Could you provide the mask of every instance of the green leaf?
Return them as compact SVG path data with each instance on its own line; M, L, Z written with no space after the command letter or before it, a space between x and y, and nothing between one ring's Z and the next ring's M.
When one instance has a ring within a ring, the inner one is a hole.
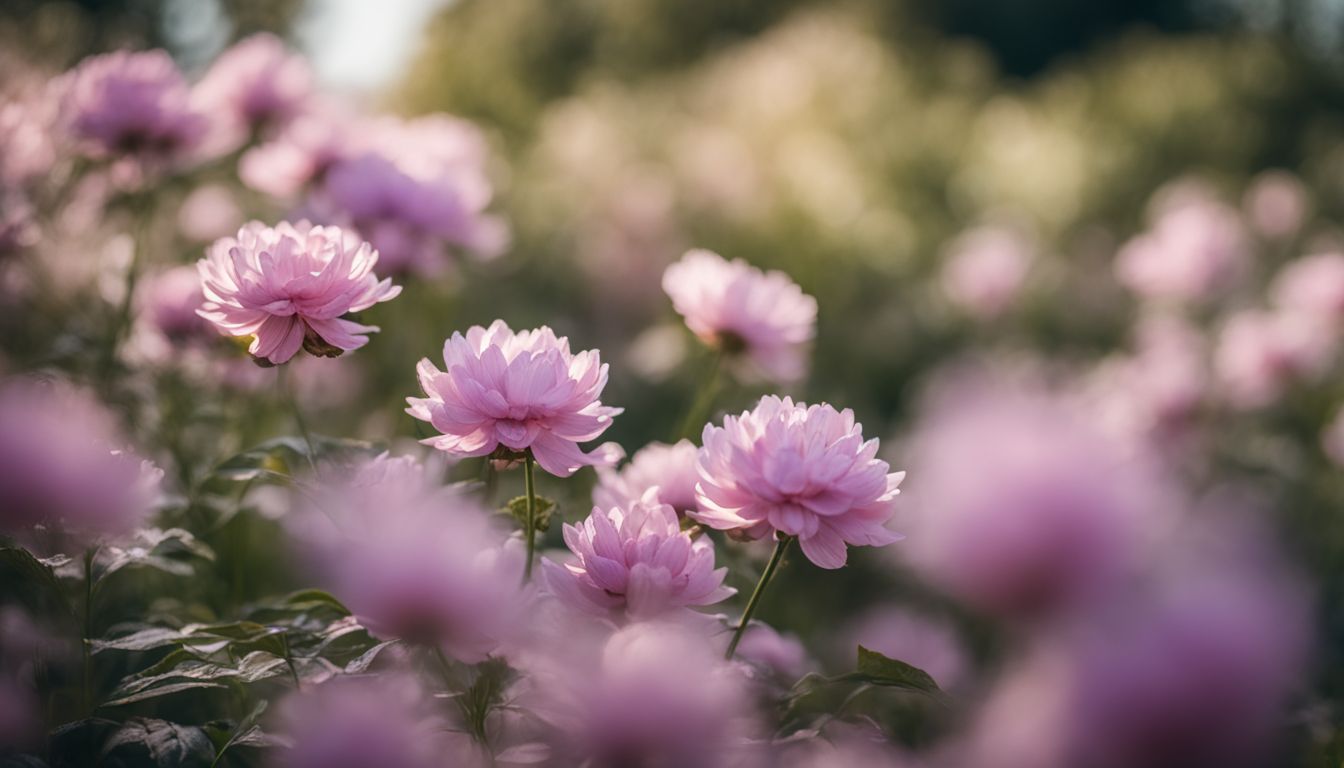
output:
M857 650L857 671L846 677L850 679L869 684L915 691L938 697L943 695L934 679L923 670L901 661L888 658L880 653L859 646Z
M115 707L160 697L187 690L208 688L221 689L228 689L226 685L220 683L207 681L185 681L152 688L122 696L118 696L102 703L100 707Z
M197 726L186 726L155 719L133 718L112 734L104 746L100 764L109 768L126 768L148 766L159 768L209 768L214 761L215 753L214 746L203 729Z
M556 501L542 496L536 496L535 523L537 531L544 532L549 530L551 518L556 514L558 506ZM526 526L527 516L527 496L519 496L510 500L501 512L515 518L521 526Z
M127 546L104 545L99 551L94 570L96 582L100 582L123 568L132 567L146 567L181 576L191 576L195 568L187 561L190 557L213 561L215 556L213 551L189 532L176 528L162 530L150 528L139 531Z
M383 651L399 642L398 640L387 640L379 643L370 648L358 657L346 664L344 670L345 674L361 674L367 671L381 653Z
M0 547L0 582L17 589L26 586L45 599L57 604L65 604L65 593L61 582L53 570L60 556L49 558L45 561L40 560L25 549L18 547Z

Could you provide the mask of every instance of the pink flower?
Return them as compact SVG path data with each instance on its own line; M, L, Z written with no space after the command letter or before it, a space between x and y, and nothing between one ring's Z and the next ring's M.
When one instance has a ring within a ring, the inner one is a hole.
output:
M0 533L24 535L38 525L87 539L126 535L146 520L156 500L161 471L125 450L125 442L112 416L86 393L62 386L12 380L0 385L0 481Z
M175 163L196 150L208 131L208 120L190 105L190 89L173 60L164 50L138 52L119 51L85 59L61 80L63 121L69 133L86 155L99 159L129 157L154 163Z
M1109 361L1098 370L1095 383L1105 418L1122 433L1143 438L1169 436L1188 423L1209 395L1210 374L1208 362L1207 341L1201 333L1183 320L1166 314L1148 314L1140 318L1135 329L1135 351L1130 355Z
M248 351L259 359L280 365L293 357L301 346L316 355L331 356L362 347L377 328L341 318L348 313L361 311L398 295L401 289L386 279L380 282L372 271L379 258L373 247L334 227L315 227L303 221L295 225L284 222L272 228L253 221L241 229L236 237L218 240L198 264L207 301L199 313L226 335L254 337Z
M1126 243L1117 255L1116 270L1119 281L1144 298L1179 301L1195 301L1207 298L1226 287L1239 275L1249 258L1249 245L1237 212L1201 191L1181 190L1175 193L1159 194L1156 218L1149 230Z
M1332 359L1338 336L1331 326L1303 313L1246 310L1232 315L1222 329L1215 355L1215 368L1226 401L1239 408L1258 408L1270 405L1295 383L1309 381L1323 374Z
M884 527L894 512L894 501L905 472L888 473L888 464L876 458L879 444L876 439L865 441L850 409L839 412L829 405L796 404L789 398L765 396L752 411L725 418L723 427L706 426L698 459L700 510L689 515L713 529L737 531L756 539L772 531L782 536L797 536L805 554L815 565L832 570L843 566L847 558L846 546L883 546L903 538Z
M949 250L941 276L944 290L956 305L978 317L991 318L1003 313L1019 295L1032 259L1031 247L1019 233L1006 229L985 227L969 231L958 237Z
M321 179L337 162L350 154L351 124L358 120L330 104L321 104L310 113L297 117L274 138L245 152L239 160L239 177L248 187L278 198L290 199Z
M794 381L803 377L806 367L805 348L815 335L817 300L803 292L786 274L777 271L763 272L740 260L727 261L717 254L704 250L691 250L663 274L663 287L692 332L706 343L730 355L744 355L762 374L779 381Z
M1326 324L1336 324L1344 322L1344 253L1326 253L1304 257L1288 263L1280 270L1271 287L1271 292L1275 305L1283 311L1305 315Z
M620 609L635 617L648 617L674 609L718 603L737 591L723 586L727 568L714 569L714 545L704 536L694 541L689 534L681 531L677 514L670 506L658 502L655 489L650 489L641 500L620 507L596 508L588 518L577 526L563 525L564 540L577 561L561 566L549 560L542 560L547 584L556 595L577 608L603 614Z
M194 88L193 99L198 108L214 117L220 136L221 148L230 149L246 140L250 132L281 128L306 109L312 97L313 77L307 62L300 56L290 53L280 39L268 33L259 33L238 42L219 56Z
M192 240L200 242L210 242L237 231L238 227L245 222L245 217L231 188L218 182L197 187L185 196L178 211L177 224L179 232Z
M511 640L528 596L518 587L522 564L521 550L507 542L478 503L458 490L439 486L423 466L408 457L391 458L383 455L323 479L324 486L313 488L289 522L299 551L320 581L375 633L441 648L454 658L475 664Z
M815 667L815 663L811 658L802 642L794 634L783 634L763 622L753 621L743 634L735 654L736 659L751 665L775 680L790 686L799 678ZM723 636L725 649L729 638Z
M431 423L442 435L421 442L459 457L486 456L501 448L516 453L530 451L543 470L565 478L584 466L613 464L619 457L619 448L610 442L585 455L577 444L598 438L623 409L603 406L599 398L607 382L607 367L594 349L571 355L567 338L558 337L547 327L514 333L504 321L498 319L487 329L474 325L465 336L456 332L444 344L445 371L440 371L426 358L416 367L426 398L408 398L410 416Z
M1275 239L1288 237L1299 231L1311 207L1309 193L1298 177L1287 171L1268 171L1256 177L1244 197L1243 208L1252 227L1263 236Z
M630 462L619 470L604 467L598 468L599 482L592 493L595 506L604 509L632 504L642 498L649 489L657 487L657 500L672 507L679 515L697 509L696 486L698 478L696 467L697 447L687 439L672 445L651 443L635 453Z

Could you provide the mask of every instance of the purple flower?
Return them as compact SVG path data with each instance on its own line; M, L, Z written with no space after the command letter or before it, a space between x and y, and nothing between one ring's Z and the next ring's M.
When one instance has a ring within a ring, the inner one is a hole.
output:
M321 179L337 162L350 154L352 124L358 120L330 104L320 104L312 113L298 116L274 138L245 152L239 160L239 177L248 187L278 198L290 199Z
M763 272L738 259L730 262L707 250L691 250L665 271L662 283L677 312L682 315L691 331L704 342L731 356L743 355L758 372L774 380L787 382L801 379L806 369L806 345L815 335L817 304L814 298L806 294L785 274L777 271Z
M1010 229L983 227L966 232L959 236L949 249L941 276L944 291L957 306L980 318L992 318L1003 313L1020 293L1033 257L1030 244L1018 233Z
M199 312L226 336L254 336L248 351L256 357L279 365L291 359L302 347L320 356L331 356L362 347L377 328L341 318L397 296L401 289L372 274L379 255L371 246L334 227L315 227L303 221L295 225L283 222L272 228L253 221L241 229L236 238L224 238L212 245L198 265L207 301Z
M1188 187L1159 191L1153 222L1149 230L1126 243L1117 255L1116 272L1121 282L1143 298L1188 302L1205 299L1225 288L1239 275L1249 259L1249 245L1237 211L1218 201L1202 189Z
M904 472L888 473L888 464L876 458L878 439L865 440L851 410L837 411L829 405L795 404L790 398L763 397L753 411L726 417L722 427L706 425L698 458L700 509L689 515L712 529L736 531L756 539L770 532L797 537L806 556L820 568L841 568L847 560L846 546L883 546L903 538L884 527L894 512L894 503Z
M282 128L306 110L312 97L312 73L305 59L289 52L281 39L267 33L259 33L240 41L221 54L194 88L193 99L197 107L214 118L222 149L230 149L245 141L249 133Z
M208 120L191 106L189 86L166 51L156 50L140 52L118 51L85 59L61 80L63 122L71 137L85 154L98 159L130 157L155 167L179 163L196 150L204 138L209 126Z
M87 394L67 387L11 380L0 385L0 481L0 533L25 535L39 525L86 540L127 534L146 520L156 500L161 471L125 450L125 443L111 415Z
M546 583L556 595L577 608L603 614L622 610L634 617L646 617L685 607L718 603L736 592L722 584L727 568L714 569L714 545L704 536L696 540L680 530L679 520L673 508L659 502L654 488L639 501L606 509L597 508L578 526L564 524L563 531L565 542L577 560L564 566L543 559Z
M463 492L437 485L422 466L409 457L392 458L383 455L342 472L338 479L323 478L324 485L313 489L291 522L295 542L321 581L376 633L441 648L455 658L473 663L484 659L512 637L527 599L518 584L522 556L492 524L485 510Z
M598 438L623 409L603 406L599 398L607 382L607 367L596 350L571 354L567 338L558 337L547 327L514 333L504 321L498 319L487 329L474 325L465 336L456 332L444 344L445 371L440 371L426 358L416 366L425 398L408 398L410 416L431 423L442 435L421 442L459 457L490 455L500 448L516 453L530 451L543 470L565 478L586 465L609 465L619 459L619 447L609 443L586 455L577 444Z
M697 447L687 439L673 445L651 443L635 453L629 462L619 470L603 467L598 468L599 482L592 493L595 506L604 509L631 504L641 499L650 488L657 487L657 500L672 507L680 515L697 509L696 486L698 479L696 467Z

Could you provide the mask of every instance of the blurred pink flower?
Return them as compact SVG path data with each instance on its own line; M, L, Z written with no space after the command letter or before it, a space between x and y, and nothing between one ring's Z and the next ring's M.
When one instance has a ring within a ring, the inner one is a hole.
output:
M954 241L946 255L941 277L944 291L958 307L978 317L990 318L1000 315L1016 300L1022 288L1033 257L1030 244L1018 232L1002 228L984 227L965 232Z
M223 238L212 245L198 264L206 299L199 313L227 336L254 336L248 352L275 365L289 361L301 347L319 356L332 356L362 347L377 328L341 318L397 296L402 288L390 285L390 278L379 281L372 271L379 257L370 245L334 227L316 227L302 221L294 225L283 222L272 228L253 221L240 229L236 238Z
M1282 311L1305 315L1326 324L1338 324L1344 322L1344 253L1325 253L1304 257L1290 262L1281 268L1270 289L1274 303Z
M778 381L789 382L802 378L806 370L806 346L815 336L817 305L815 298L805 294L785 273L777 271L763 272L736 258L731 262L708 250L691 250L664 272L662 284L677 312L682 315L691 331L703 341L730 356L744 355L758 372Z
M723 427L706 425L698 458L700 510L689 513L694 519L714 529L737 531L755 539L772 532L798 538L804 553L815 565L830 569L843 567L847 558L846 546L883 546L903 538L884 527L894 513L894 501L905 472L888 473L888 464L876 458L878 439L865 440L851 410L837 411L827 404L810 406L766 395L752 411L725 418Z
M239 41L217 58L194 88L192 96L196 107L213 118L220 148L227 151L244 142L251 133L282 128L307 108L313 93L313 73L304 58L289 51L283 41L269 33L260 33Z
M284 735L293 745L275 751L274 764L282 768L433 768L445 765L469 765L446 735L448 725L433 714L433 707L413 679L397 676L385 678L347 676L335 678L321 685L292 693L280 703L280 720Z
M1223 395L1229 403L1238 408L1258 408L1271 405L1295 383L1310 381L1322 374L1329 365L1338 341L1337 332L1328 324L1302 313L1247 310L1232 315L1221 330L1214 362Z
M129 157L154 167L175 164L187 158L198 149L209 128L209 120L191 106L189 86L168 53L159 49L139 52L119 51L87 58L62 78L58 87L62 94L61 121L84 154L97 159Z
M699 449L687 439L674 444L651 443L635 453L631 460L619 470L605 467L598 468L599 481L593 492L594 505L603 509L631 504L641 499L650 488L657 488L657 501L671 506L680 516L698 508L695 487L697 482L696 457Z
M297 549L322 583L377 634L441 648L452 657L470 663L479 662L513 638L528 597L519 587L523 551L507 541L477 502L459 490L438 485L425 468L410 457L391 458L384 454L343 471L322 476L289 522Z
M179 231L188 238L201 242L210 242L235 232L244 222L244 215L232 190L224 184L205 184L194 189L184 198L178 211L177 223Z
M647 617L686 607L709 605L724 600L737 591L723 586L727 568L714 569L714 546L705 536L695 540L680 529L678 516L671 506L659 503L655 489L650 489L641 500L607 509L595 508L587 519L578 525L563 525L564 540L577 561L561 565L545 558L542 563L547 585L555 595L576 608L602 614L621 610L636 618Z
M1254 230L1264 237L1275 239L1291 236L1300 230L1311 207L1309 193L1299 178L1290 172L1282 171L1267 171L1257 176L1247 190L1243 202L1243 208L1249 223Z
M945 690L957 687L967 679L968 661L965 646L955 631L948 623L892 606L886 606L874 610L859 619L844 635L844 653L850 663L858 645L912 665L926 672Z
M1203 192L1186 190L1184 194L1167 196L1169 200L1157 206L1155 219L1148 230L1125 244L1117 255L1116 270L1120 282L1144 298L1177 301L1196 301L1208 298L1225 288L1241 273L1250 256L1246 234L1236 211Z
M0 533L24 535L38 525L85 540L128 534L147 519L156 500L161 471L124 449L126 444L112 416L88 394L62 385L13 380L0 384L0 488Z
M979 610L1012 619L1052 618L1108 593L1130 573L1167 500L1168 488L1152 466L1128 454L1128 443L1111 438L1062 395L1033 388L1008 386L999 381L976 378L940 388L941 400L929 406L912 438L911 468L920 481L910 505L911 560L920 573L955 598Z
M408 398L408 414L432 425L444 435L421 441L455 456L485 456L502 447L517 454L529 450L540 466L553 475L568 477L583 466L612 464L619 459L620 448L610 442L585 455L577 443L597 439L623 409L603 406L599 398L607 382L607 368L596 349L571 354L567 338L559 337L548 327L514 333L504 321L496 320L488 329L473 325L464 336L456 332L444 344L445 371L440 371L426 358L416 367L425 398Z
M753 666L774 678L790 686L815 666L804 645L795 635L781 633L769 625L755 620L743 634L735 654L735 659ZM725 635L724 639L725 649L728 639Z
M1326 427L1322 435L1322 447L1328 457L1338 466L1344 467L1344 408L1341 408L1330 423Z
M350 153L351 135L358 118L329 103L321 103L310 113L297 117L274 138L246 151L239 160L239 177L248 187L281 199L291 199L322 178L336 163Z
M1135 351L1131 354L1108 361L1097 370L1094 382L1103 412L1103 418L1123 434L1143 439L1164 438L1184 427L1208 397L1211 376L1208 360L1207 341L1203 334L1184 320L1164 313L1142 315L1135 327Z

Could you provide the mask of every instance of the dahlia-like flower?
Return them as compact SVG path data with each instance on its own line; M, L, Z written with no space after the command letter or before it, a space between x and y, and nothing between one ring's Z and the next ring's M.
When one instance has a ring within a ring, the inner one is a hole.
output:
M1231 316L1221 331L1214 359L1214 366L1225 400L1239 408L1256 408L1268 406L1284 394L1292 384L1313 380L1327 370L1339 341L1337 332L1332 324L1302 312L1245 310Z
M576 559L562 566L546 559L542 561L548 587L559 597L576 608L604 614L621 610L639 619L676 609L717 603L736 593L722 584L727 568L714 569L714 545L705 537L694 540L679 528L679 520L673 508L658 501L656 489L650 489L641 500L607 509L595 508L587 519L578 525L563 525L564 540Z
M1313 318L1326 325L1344 323L1344 253L1325 253L1304 257L1290 262L1279 271L1270 289L1275 304L1280 310Z
M1120 282L1141 296L1152 299L1182 301L1197 301L1207 298L1223 289L1240 274L1249 258L1249 245L1238 212L1201 191L1180 190L1166 195L1169 199L1156 207L1156 217L1150 229L1126 243L1118 254L1115 268Z
M753 411L726 417L722 427L706 425L698 458L700 510L689 513L694 519L714 529L736 531L756 539L772 531L780 535L797 537L807 558L824 569L842 568L847 558L846 546L883 546L903 538L884 527L894 513L894 501L905 472L888 473L889 465L875 457L880 443L875 439L865 441L851 410L838 411L826 404L809 406L773 396L763 397Z
M379 281L372 271L379 257L370 245L334 227L315 227L303 221L293 225L283 222L272 228L253 221L240 229L236 238L223 238L212 245L198 264L206 301L199 313L227 336L254 336L248 351L257 358L278 365L291 359L301 347L318 356L333 356L362 347L377 328L341 318L348 313L361 311L399 295L401 288L390 284L390 278Z
M619 470L605 467L598 468L599 481L593 492L594 506L604 509L628 505L640 500L649 489L657 487L657 501L670 506L680 515L699 508L695 488L698 478L696 467L697 447L687 439L674 444L651 443L635 453L629 462Z
M392 458L383 455L350 468L336 482L324 477L323 486L312 490L290 520L296 547L319 580L376 634L438 647L457 659L471 663L479 662L512 637L527 596L519 587L518 576L522 569L521 550L513 546L474 499L457 490L438 485L424 467L409 457Z
M448 736L447 725L434 715L434 708L414 679L398 676L386 678L348 676L335 678L320 685L292 693L280 705L280 724L285 736L292 744L276 751L275 764L281 768L434 768L445 765L473 765Z
M982 227L960 235L949 249L941 276L943 290L957 306L976 317L987 319L1000 315L1015 301L1021 290L1032 261L1031 246L1021 234L1005 228Z
M691 331L704 342L730 356L744 356L758 372L778 381L789 382L802 378L806 368L805 348L815 335L817 303L786 275L778 271L763 272L738 259L729 261L708 250L691 250L664 272L662 286Z
M87 58L61 80L62 122L71 137L86 155L97 159L127 157L155 164L178 162L196 150L206 135L209 125L207 118L192 107L190 89L171 57L163 50L137 52L120 51Z
M540 466L553 475L567 477L585 465L610 465L619 459L621 449L610 442L585 455L577 444L598 438L623 409L603 406L599 399L607 381L608 370L595 349L572 354L566 337L558 337L547 327L514 333L504 321L496 320L488 329L475 326L446 340L444 348L445 371L440 371L426 358L416 367L425 398L408 398L408 414L432 425L444 434L421 442L458 457L485 456L501 448L514 453L530 452Z
M220 133L221 148L229 149L244 141L250 132L282 128L306 109L312 97L313 79L311 70L304 58L290 52L280 39L268 33L260 33L240 41L220 55L193 89L193 101L200 109L214 117Z
M14 381L0 384L0 494L0 533L24 535L38 525L83 539L93 539L129 533L147 518L156 500L161 471L124 449L126 444L111 415L87 394L60 386Z

